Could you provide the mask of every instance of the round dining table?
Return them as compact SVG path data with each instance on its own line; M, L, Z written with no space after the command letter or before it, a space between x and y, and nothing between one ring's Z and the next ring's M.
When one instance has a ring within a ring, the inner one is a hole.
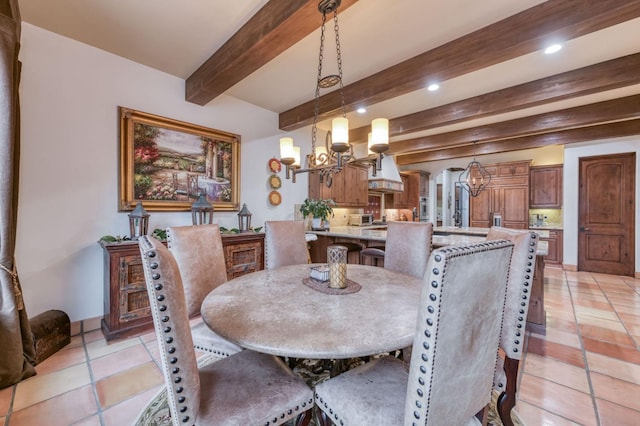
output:
M322 359L342 359L368 356L400 349L411 346L415 332L422 279L377 267L353 264L347 264L347 278L361 286L359 291L347 294L327 294L304 284L303 280L310 276L310 263L254 272L232 279L209 293L202 305L201 312L203 320L212 331L244 348L284 357Z

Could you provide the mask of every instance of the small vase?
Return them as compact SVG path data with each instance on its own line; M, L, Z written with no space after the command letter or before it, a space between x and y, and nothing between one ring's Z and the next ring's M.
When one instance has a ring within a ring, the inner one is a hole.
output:
M322 228L322 219L320 218L312 218L312 229L315 230L321 230Z

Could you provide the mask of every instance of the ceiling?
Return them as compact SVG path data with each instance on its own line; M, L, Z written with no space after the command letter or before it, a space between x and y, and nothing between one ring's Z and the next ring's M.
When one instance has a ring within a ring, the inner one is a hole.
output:
M399 164L405 164L548 145L640 133L640 1L622 0L495 0L480 2L473 0L343 0L338 11L346 102L352 141L363 142L371 118L391 118L391 150ZM203 0L177 1L160 0L19 0L22 20L186 80L185 99L203 105L223 93L278 113L283 131L310 125L317 72L321 14L317 11L317 0L237 0L230 2ZM321 128L341 105L334 87L321 95ZM324 74L336 72L332 21L326 31ZM553 55L545 55L542 50L551 42L563 42L563 50ZM440 90L432 93L424 89L430 82L439 82ZM359 105L368 108L365 114L354 112Z

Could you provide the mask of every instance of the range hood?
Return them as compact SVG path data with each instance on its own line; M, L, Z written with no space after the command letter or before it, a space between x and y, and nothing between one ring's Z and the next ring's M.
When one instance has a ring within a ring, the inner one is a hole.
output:
M368 185L369 192L380 193L395 193L404 191L404 186L397 168L394 157L390 156L384 156L381 163L382 169L376 171L376 175L374 177L372 169L369 170Z

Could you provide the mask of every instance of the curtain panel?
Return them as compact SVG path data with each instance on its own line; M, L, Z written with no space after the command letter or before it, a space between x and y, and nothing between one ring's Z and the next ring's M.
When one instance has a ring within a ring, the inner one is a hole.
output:
M27 314L23 301L21 288L14 259L14 255L18 200L18 178L20 146L19 137L20 122L18 93L20 70L18 55L20 44L20 19L18 0L0 0L0 389L13 385L23 379L34 375L35 348Z

